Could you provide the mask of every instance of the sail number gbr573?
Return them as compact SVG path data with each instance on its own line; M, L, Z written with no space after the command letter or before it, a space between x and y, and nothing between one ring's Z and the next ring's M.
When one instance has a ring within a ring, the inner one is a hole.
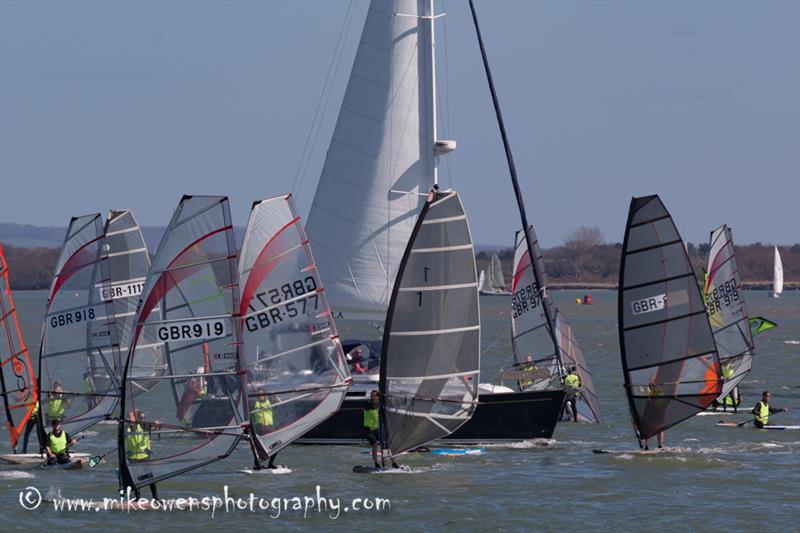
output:
M312 276L307 277L284 284L278 288L267 289L254 295L248 306L250 311L244 320L244 325L248 332L253 332L281 322L288 318L294 318L301 314L313 316L318 308L317 284ZM260 310L253 306L259 303L264 307Z

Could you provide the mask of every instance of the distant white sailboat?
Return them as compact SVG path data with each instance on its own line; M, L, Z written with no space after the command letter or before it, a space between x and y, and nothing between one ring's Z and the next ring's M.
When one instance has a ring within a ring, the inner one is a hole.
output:
M481 270L481 276L479 285L480 295L497 295L510 296L511 292L505 289L505 282L499 257L496 253L492 252L490 260L488 277L485 275L485 271Z
M780 255L777 245L774 248L774 257L773 280L773 287L772 294L773 298L779 298L783 290L783 269Z

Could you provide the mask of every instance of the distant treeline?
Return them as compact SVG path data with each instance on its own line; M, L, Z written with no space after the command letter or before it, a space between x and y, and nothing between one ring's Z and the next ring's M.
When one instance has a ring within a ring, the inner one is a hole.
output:
M621 243L605 244L595 239L583 242L579 239L569 239L563 245L543 250L549 283L557 285L599 285L616 286L621 250ZM55 248L26 248L9 245L3 245L8 264L11 287L16 290L48 289L59 251ZM735 247L740 272L744 282L767 284L771 282L773 269L773 246L756 243ZM789 246L780 246L785 280L790 285L800 282L800 243ZM687 247L698 276L706 264L709 246L705 243L698 246L689 243ZM497 251L502 264L506 283L510 286L513 257L513 249L509 248ZM477 254L478 269L487 269L491 252L483 251Z
M618 273L622 247L621 243L607 244L594 242L590 243L568 242L563 245L543 250L547 275L550 284L566 286L616 286L618 282ZM748 245L734 246L742 282L752 285L770 285L773 277L773 246L756 243ZM792 286L800 282L800 243L789 246L779 246L786 284ZM707 262L709 247L707 243L697 246L688 242L687 247L691 260L699 279ZM506 283L510 287L513 258L513 249L510 248L496 251L500 258ZM487 269L492 252L484 251L477 254L478 269Z

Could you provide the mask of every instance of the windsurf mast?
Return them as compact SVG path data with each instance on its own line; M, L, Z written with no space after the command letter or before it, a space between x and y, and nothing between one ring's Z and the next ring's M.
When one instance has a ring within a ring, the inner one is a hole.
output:
M536 241L532 238L531 229L527 216L508 137L487 56L481 33L473 0L469 0L469 4L481 53L484 68L492 99L502 139L514 191L520 215L527 248L537 287L542 299L547 297L546 281L543 275L538 271L535 250ZM544 311L547 321L547 328L554 345L558 345L555 333L554 320L551 309L545 304Z

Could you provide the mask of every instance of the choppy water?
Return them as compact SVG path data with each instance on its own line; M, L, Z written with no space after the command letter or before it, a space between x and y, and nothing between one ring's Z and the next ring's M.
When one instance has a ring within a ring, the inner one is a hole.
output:
M696 417L667 432L667 445L679 451L657 456L591 454L592 448L636 449L622 385L616 327L616 292L594 291L594 306L575 306L576 291L556 291L555 299L575 329L598 387L605 423L601 425L559 424L553 441L487 448L485 455L455 458L418 454L405 461L417 473L392 475L352 474L352 465L369 463L361 447L292 446L278 460L294 469L293 474L252 476L235 473L250 464L250 452L243 446L229 459L158 485L162 497L222 496L226 484L231 496L248 498L251 492L273 506L274 498L313 497L318 484L323 496L340 499L339 517L333 508L324 513L291 510L276 511L218 510L212 520L210 511L133 513L107 512L56 512L46 503L34 511L25 511L19 504L19 492L32 485L44 495L89 498L114 497L117 486L115 457L93 469L50 472L38 468L0 467L0 526L3 531L36 529L131 530L159 529L214 530L289 530L418 531L436 529L455 531L561 530L576 531L798 531L800 523L800 431L765 431L714 427L717 420L742 421L747 417ZM754 369L741 386L745 404L752 407L765 387L773 391L773 404L791 411L774 417L774 423L800 424L800 292L794 291L775 301L764 292L747 292L749 311L777 321L781 327L758 336ZM510 360L508 301L502 297L482 298L484 382ZM20 291L14 295L30 351L36 354L45 293ZM95 426L96 434L83 441L78 451L105 453L115 446L114 426ZM391 510L354 512L352 498L389 498ZM6 430L0 431L0 450L8 450Z

